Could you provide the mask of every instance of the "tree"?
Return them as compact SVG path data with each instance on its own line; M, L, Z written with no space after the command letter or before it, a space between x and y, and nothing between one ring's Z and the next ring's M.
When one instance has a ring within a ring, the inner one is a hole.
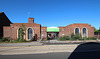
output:
M75 34L74 37L74 39L80 39L81 38L81 34Z
M94 26L94 31L96 31L97 30Z
M96 34L100 34L100 30L96 30L95 32Z
M71 35L70 39L74 39L74 33L71 33Z
M23 42L24 38L24 34L25 36L24 30L25 32L25 27L22 23L22 26L18 27L20 28L19 32L20 36L19 40L22 40Z

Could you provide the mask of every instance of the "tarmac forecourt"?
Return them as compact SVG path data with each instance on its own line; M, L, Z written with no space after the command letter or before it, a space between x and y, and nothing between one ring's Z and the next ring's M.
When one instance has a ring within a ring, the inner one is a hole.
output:
M35 54L48 53L61 52L73 52L73 50L79 45L77 44L74 44L70 45L50 45L36 46L32 46L22 47L24 46L20 47L22 46L18 47L0 47L0 55L12 55L25 54Z

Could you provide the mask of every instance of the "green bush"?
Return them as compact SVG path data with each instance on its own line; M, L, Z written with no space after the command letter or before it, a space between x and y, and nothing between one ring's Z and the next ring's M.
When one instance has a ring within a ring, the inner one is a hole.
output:
M75 35L74 34L73 32L71 35L71 39L73 40Z
M78 40L82 37L81 36L80 34L76 34L75 36L74 34L74 39Z
M82 37L81 34L76 34L75 36L72 32L71 37L71 38L68 36L59 37L58 41L59 40L63 41L68 40L96 40L98 38L92 37L87 37L89 38L85 37Z
M90 37L85 40L94 40L98 39L94 37Z
M87 38L88 37L83 37L78 40L86 40Z
M70 39L69 36L63 36L63 38L62 36L63 40L69 40Z
M98 38L94 37L91 37L92 40L96 40Z
M71 40L83 40L83 38L81 38L81 34L75 34L75 36L72 32L71 36Z
M8 37L2 37L0 40L0 42L10 42L10 38Z
M84 38L80 38L77 40L84 40Z
M62 40L64 38L60 37L59 38L58 40Z
M91 38L87 38L84 40L89 40Z
M59 37L58 41L59 40L64 41L66 40L70 40L69 36L62 36L64 37Z
M14 40L13 39L12 43L22 42L26 42L26 40L23 40L18 38Z

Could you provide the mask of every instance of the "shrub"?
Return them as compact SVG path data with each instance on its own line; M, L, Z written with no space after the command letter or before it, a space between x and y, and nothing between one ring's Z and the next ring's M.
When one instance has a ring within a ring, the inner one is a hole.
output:
M86 38L86 40L89 40L91 38Z
M20 38L19 39L20 41L24 41L24 38L23 40L25 33L24 34L25 28L25 27L22 23L22 26L18 27L20 28L19 32Z
M69 40L70 39L69 36L63 36L63 38L62 36L63 40Z
M14 40L13 39L12 43L22 42L26 42L26 40L22 40L18 38Z
M98 38L94 37L91 37L92 40L96 40Z
M2 39L0 39L0 42L10 42L10 38L8 37L2 37Z
M83 38L79 38L79 40L86 40Z
M98 39L94 37L90 37L85 40L94 40Z
M26 40L20 40L17 42L26 42Z
M71 40L83 40L83 38L81 38L81 34L75 34L75 36L72 32L71 36Z
M59 37L58 41L59 40L63 40L63 37Z
M71 40L74 40L74 33L72 33L71 36Z
M75 36L74 34L74 39L78 40L79 38L80 40L81 36L80 34L76 34Z
M59 40L63 40L61 41L70 40L69 36L62 36L64 37L59 37L58 41Z
M88 37L85 37L81 38L81 40L86 40L87 38Z

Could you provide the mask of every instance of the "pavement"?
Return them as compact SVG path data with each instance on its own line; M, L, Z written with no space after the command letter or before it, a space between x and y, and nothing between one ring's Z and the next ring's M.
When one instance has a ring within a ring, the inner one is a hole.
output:
M35 42L31 42L21 43L0 43L0 47L10 47L23 46L40 46L44 44L37 41L33 41Z
M69 44L67 45L72 44L80 44L88 42L100 42L100 40L88 40L84 41L86 40L83 40L79 41L81 40L71 41L61 41L55 40L52 40L48 41L36 41L23 43L0 43L0 47L16 47L20 46L18 47L23 46L37 46L50 45L66 45Z
M56 53L52 53L40 54L28 54L16 55L0 55L0 59L68 59L68 58L71 53L67 52L58 52Z
M39 54L43 53L41 54L45 53L49 53L62 52L72 52L78 45L79 44L75 44L71 45L50 45L36 46L32 46L22 47L24 46L16 47L0 47L0 55L12 55L25 54Z
M40 54L28 54L16 55L0 55L0 59L68 59L68 58L71 53L67 52L58 52L56 53L52 53Z
M55 40L52 40L48 41L42 41L40 42L48 45L49 44L80 44L88 42L100 42L100 40L78 40L74 41L76 40L72 41L71 40L65 41L61 41Z
M5 47L0 47L0 59L9 59L13 58L17 59L21 58L22 59L28 59L26 58L33 59L67 59L65 58L72 59L100 59L100 43L96 42L91 42L89 41L88 43L78 44L74 44L60 45L47 45L33 46L19 46Z
M41 54L50 53L63 52L71 52L69 53L74 52L75 52L75 56L78 56L76 55L77 51L79 55L81 54L85 54L83 53L88 52L90 56L91 53L94 53L96 54L96 56L98 56L99 53L100 54L100 43L92 42L88 42L90 43L78 44L74 44L60 45L47 45L33 46L16 46L12 47L14 46L10 47L0 47L0 55L16 55L29 54ZM88 55L87 53L86 55ZM97 54L96 53L98 53L98 54Z
M100 43L92 42L87 43L81 44L77 45L79 44L64 45L48 45L38 46L34 46L20 47L0 47L0 59L100 59Z

